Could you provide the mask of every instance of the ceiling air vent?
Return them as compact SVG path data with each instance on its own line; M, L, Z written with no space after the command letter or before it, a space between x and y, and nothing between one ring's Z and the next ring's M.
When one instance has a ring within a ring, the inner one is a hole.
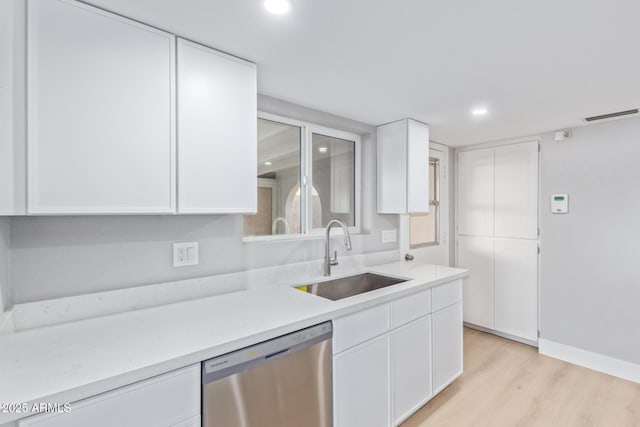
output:
M596 116L588 117L584 119L585 121L590 122L620 117L637 114L639 113L639 112L638 108L634 109L623 111L605 114Z

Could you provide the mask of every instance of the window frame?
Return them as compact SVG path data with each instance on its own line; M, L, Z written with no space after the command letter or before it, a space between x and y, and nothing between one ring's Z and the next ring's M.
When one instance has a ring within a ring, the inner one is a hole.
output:
M313 164L312 147L313 133L354 142L354 220L354 225L346 227L351 234L361 234L361 210L362 203L361 172L362 164L361 147L361 136L357 134L328 127L267 112L258 111L257 118L293 126L301 127L300 160L300 205L301 219L300 224L301 232L297 234L289 234L258 236L245 236L243 227L243 242L269 242L281 240L302 240L323 238L325 228L312 228L312 210L310 205L311 193L313 186ZM339 235L343 233L340 227L331 233Z
M430 210L429 214L434 213L435 219L434 241L425 243L413 244L409 243L409 249L417 249L427 247L437 246L441 244L440 240L441 222L440 195L440 187L441 181L440 177L441 159L429 156L429 167L433 162L434 166L434 172L432 182L429 183L432 187L434 191L434 198L433 202L429 197L429 204ZM411 235L411 224L409 221L409 239Z

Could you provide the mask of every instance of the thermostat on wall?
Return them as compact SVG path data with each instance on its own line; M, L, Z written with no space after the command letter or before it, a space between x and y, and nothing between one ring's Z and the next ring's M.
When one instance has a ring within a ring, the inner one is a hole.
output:
M551 212L555 214L561 214L568 213L568 194L553 194L551 197Z

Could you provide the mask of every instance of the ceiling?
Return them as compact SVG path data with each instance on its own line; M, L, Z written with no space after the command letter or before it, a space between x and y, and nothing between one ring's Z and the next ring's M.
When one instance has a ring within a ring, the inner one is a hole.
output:
M640 105L640 24L640 3L636 0L548 0L526 1L502 0L294 0L291 14L280 16L267 14L261 0L89 0L95 4L258 63L258 92L288 101L374 125L408 117L430 123L433 140L454 146L529 135L556 129L583 125L582 117L633 108ZM472 117L471 109L485 106L490 113L482 117Z

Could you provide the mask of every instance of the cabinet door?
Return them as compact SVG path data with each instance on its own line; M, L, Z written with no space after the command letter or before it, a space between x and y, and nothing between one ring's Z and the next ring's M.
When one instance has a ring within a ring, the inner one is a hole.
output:
M25 44L25 6L24 2L12 0L0 1L0 215L24 215L26 206L26 141L24 137L25 113L25 88L26 72L24 68L26 51Z
M335 427L388 427L390 423L389 339L387 335L383 335L334 356L334 413Z
M30 0L28 13L28 212L34 214L169 213L174 211L175 201L174 57L175 40L172 35L87 5L69 0Z
M54 413L37 415L19 421L19 427L110 427L114 426L129 427L166 427L199 425L200 403L200 363L162 375L71 404L71 412L58 414Z
M494 148L458 152L458 176L457 190L458 194L458 234L478 236L493 236L494 230Z
M537 341L538 319L538 313L537 259L537 241L533 240L513 239L496 239L495 244L495 330L533 341Z
M413 120L407 119L408 133L408 154L407 165L408 169L407 180L407 213L429 213L429 129L428 125Z
M463 369L462 348L463 331L462 326L462 303L458 302L433 314L433 390L435 395L461 374Z
M466 236L459 236L457 242L457 267L470 269L470 275L463 280L464 321L476 325L494 329L494 238L489 238Z
M183 213L255 213L257 208L257 97L255 64L250 63L189 41L178 38L178 212Z
M429 131L428 125L409 119L397 121L377 127L377 207L378 213L394 213L398 214L415 213L427 213L429 209Z
M503 237L536 239L538 227L538 141L534 141L495 148L495 237Z
M392 410L394 425L398 425L413 413L431 397L431 316L426 316L405 325L391 332L390 336L391 342L391 353L392 403Z

